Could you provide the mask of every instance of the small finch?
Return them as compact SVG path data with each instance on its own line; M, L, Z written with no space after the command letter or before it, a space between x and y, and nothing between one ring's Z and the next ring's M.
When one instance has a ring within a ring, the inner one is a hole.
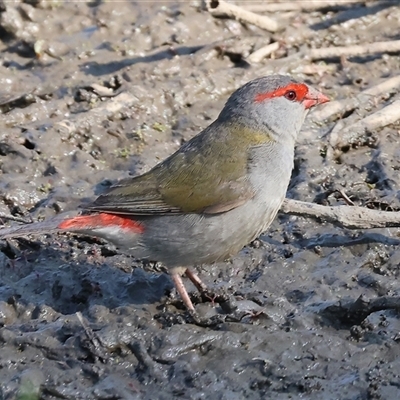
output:
M293 166L295 141L310 108L330 101L326 96L304 83L298 82L287 76L276 75L258 78L247 83L231 95L217 119L173 154L150 170L142 175L120 181L90 204L83 205L84 212L73 217L58 216L47 221L8 228L0 230L0 238L4 238L49 232L65 231L105 238L123 250L132 254L138 259L162 262L168 269L177 290L188 310L195 310L180 276L185 274L201 292L207 288L189 267L221 261L233 256L268 228L278 212L285 197Z

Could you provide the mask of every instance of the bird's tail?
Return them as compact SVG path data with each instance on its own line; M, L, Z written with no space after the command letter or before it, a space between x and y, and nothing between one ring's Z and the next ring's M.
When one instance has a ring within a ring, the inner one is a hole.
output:
M99 213L80 215L68 213L64 213L45 221L28 224L13 226L9 228L0 229L0 239L4 239L29 235L35 235L47 233L62 232L71 232L87 234L104 238L112 241L114 235L117 239L127 233L134 234L138 234L143 233L144 228L140 222L131 217L104 213Z

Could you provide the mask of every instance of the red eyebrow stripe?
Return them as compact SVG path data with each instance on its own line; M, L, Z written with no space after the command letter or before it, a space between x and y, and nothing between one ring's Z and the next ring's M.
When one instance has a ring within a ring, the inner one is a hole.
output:
M255 97L255 102L262 102L265 100L277 97L280 97L284 95L289 91L295 91L297 95L297 101L302 101L307 94L308 92L308 88L305 84L299 83L292 83L288 85L270 92L262 93L258 93Z

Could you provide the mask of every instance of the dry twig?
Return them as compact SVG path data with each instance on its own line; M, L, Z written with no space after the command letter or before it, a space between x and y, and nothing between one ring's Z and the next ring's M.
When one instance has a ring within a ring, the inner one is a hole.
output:
M5 219L5 220L9 220L26 224L33 222L30 218L30 220L25 218L18 217L0 212L0 220Z
M262 61L263 59L279 49L280 45L279 42L275 42L267 45L257 50L248 56L247 59L250 63L258 63Z
M332 64L313 63L311 64L299 65L294 69L291 71L294 75L295 74L316 75L331 74L335 72L337 68L336 66ZM314 111L313 116L315 112L316 111ZM331 102L327 103L330 104ZM325 107L322 108L325 109Z
M94 356L98 357L101 361L105 362L109 357L104 348L104 347L96 334L89 326L84 319L82 314L79 310L76 315L84 330L88 340L88 348Z
M243 6L246 10L254 12L268 12L291 11L299 11L314 10L326 8L346 5L353 4L365 3L365 0L327 0L323 1L319 0L305 0L301 1L289 1L278 3L274 2L270 2L266 4L255 4L247 5L243 4Z
M280 59L274 60L272 64L266 69L266 73L270 73L278 68L283 71L295 71L298 73L302 73L303 68L300 64L304 64L304 59L310 61L314 61L326 58L356 56L380 53L400 52L400 40L395 41L377 42L369 44L359 45L356 46L332 47L317 49L313 49L303 50Z
M350 145L355 145L361 143L367 132L369 132L386 126L399 120L400 118L400 100L397 100L389 105L357 122L340 129L334 129L331 133L329 143L334 148L341 148ZM341 124L337 126L343 125Z
M368 209L363 207L343 206L325 206L317 204L288 199L285 200L280 210L284 213L305 217L309 217L326 222L329 222L342 227L353 229L364 229L390 227L400 227L400 212L391 212Z
M367 89L363 91L358 95L354 98L331 101L323 107L313 112L313 119L316 120L321 121L325 120L335 114L342 113L354 109L359 106L359 104L368 99L372 97L378 96L391 91L396 88L400 88L400 75L392 77L384 81L379 84Z
M271 32L275 32L279 29L279 25L276 21L266 16L261 16L237 6L233 4L228 3L223 0L207 0L206 2L207 8L210 13L215 16L220 16L224 15L229 17L234 18L243 22L252 24L260 28Z
M395 41L387 41L383 42L367 43L360 45L347 46L339 47L331 47L315 49L312 49L306 52L305 56L311 60L315 60L327 58L347 56L359 56L372 54L379 53L391 53L400 52L400 39Z

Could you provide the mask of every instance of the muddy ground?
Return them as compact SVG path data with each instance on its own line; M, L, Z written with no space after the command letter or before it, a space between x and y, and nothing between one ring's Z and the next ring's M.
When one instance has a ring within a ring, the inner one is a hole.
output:
M241 319L229 318L204 327L193 322L174 298L173 284L159 265L144 265L102 241L71 235L48 235L0 243L0 398L5 399L297 399L400 399L400 320L396 300L392 306L369 307L370 301L383 297L396 299L400 294L399 229L345 230L320 221L280 214L269 230L230 261L197 269L201 277L212 289L224 291L236 300ZM32 220L52 217L96 196L119 178L146 171L215 119L230 93L246 81L270 73L288 73L313 85L334 99L347 99L387 78L400 74L399 53L328 59L314 62L295 55L310 48L359 44L400 39L400 6L395 2L371 2L311 11L271 13L284 27L275 34L229 19L216 19L197 2L51 2L38 0L33 2L1 2L0 7L0 128L0 212ZM397 88L373 98L345 115L336 115L318 125L311 114L297 143L295 167L287 197L330 205L346 204L343 192L357 205L396 211L400 209L399 180L400 159L398 123L368 133L368 140L343 150L339 158L326 157L327 135L341 117L356 121L400 97ZM257 65L247 62L248 55L271 41L280 41L280 49ZM211 302L196 305L201 316L225 315L219 305Z

